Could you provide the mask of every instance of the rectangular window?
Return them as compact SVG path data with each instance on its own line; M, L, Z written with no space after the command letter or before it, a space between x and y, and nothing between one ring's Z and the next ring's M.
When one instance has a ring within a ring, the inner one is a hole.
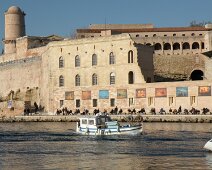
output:
M174 97L169 97L169 106L172 106L174 103Z
M64 104L64 100L60 100L60 109Z
M197 103L196 98L196 96L190 96L190 105L192 106L196 104Z
M133 98L129 98L129 106L134 105L134 99Z
M93 107L97 107L97 99L93 99Z
M153 104L153 97L148 97L148 106L154 105Z
M80 100L78 98L76 101L76 108L80 107Z
M112 98L110 100L110 106L113 107L115 106L115 100L116 99Z

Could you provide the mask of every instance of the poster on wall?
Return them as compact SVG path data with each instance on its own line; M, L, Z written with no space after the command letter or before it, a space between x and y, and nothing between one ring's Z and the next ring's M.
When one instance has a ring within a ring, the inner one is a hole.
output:
M167 97L167 89L165 88L155 88L155 97Z
M9 100L8 103L8 108L12 108L12 100Z
M211 86L199 86L198 91L198 95L201 96L211 96Z
M91 91L82 91L82 100L90 100L91 98Z
M65 94L65 100L74 100L74 91L66 91Z
M146 96L146 88L142 88L140 89L136 89L136 98L145 98Z
M188 97L188 87L176 87L176 97Z
M109 91L107 90L99 90L99 99L109 99Z
M127 89L118 89L117 92L117 99L122 99L127 98Z

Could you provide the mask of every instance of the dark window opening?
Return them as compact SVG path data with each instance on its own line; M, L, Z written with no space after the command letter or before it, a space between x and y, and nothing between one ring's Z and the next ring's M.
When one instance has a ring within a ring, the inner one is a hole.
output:
M134 84L134 75L132 71L131 70L128 74L128 83L130 84Z
M80 106L80 100L78 98L76 101L76 108L79 108Z
M186 43L183 43L183 49L190 49L190 46L188 42L184 42Z
M190 79L193 80L203 80L203 76L204 76L203 72L200 70L194 70L191 74Z
M164 50L171 50L171 45L169 43L165 43L164 46Z
M179 50L180 48L180 44L178 43L174 43L173 46L173 50Z

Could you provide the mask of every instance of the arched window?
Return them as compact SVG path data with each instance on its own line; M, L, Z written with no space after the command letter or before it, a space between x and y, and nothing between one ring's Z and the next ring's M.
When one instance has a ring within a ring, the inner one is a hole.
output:
M173 50L179 50L180 48L180 44L178 43L174 43L173 46Z
M92 76L92 85L97 85L98 81L97 78L97 74L94 73Z
M186 43L183 43L183 49L190 49L190 44L188 42L184 42Z
M63 68L64 66L64 60L62 56L60 57L59 58L59 68Z
M115 57L112 51L109 56L109 64L115 64Z
M65 86L64 85L64 77L61 75L59 78L59 87Z
M97 65L97 56L98 55L94 54L92 56L92 66Z
M115 84L115 73L110 73L110 85Z
M128 53L128 63L133 63L133 51L131 49Z
M75 58L75 67L80 67L80 57L77 55Z
M75 86L80 86L80 76L77 74L75 77Z
M156 43L154 46L155 50L161 50L161 44L160 43Z
M199 49L199 43L198 42L194 42L192 45L192 49Z
M150 46L151 46L151 43L148 43L145 45Z
M134 84L134 75L132 71L131 70L128 74L128 83L130 84Z
M164 46L164 50L171 50L171 45L169 43L165 43Z

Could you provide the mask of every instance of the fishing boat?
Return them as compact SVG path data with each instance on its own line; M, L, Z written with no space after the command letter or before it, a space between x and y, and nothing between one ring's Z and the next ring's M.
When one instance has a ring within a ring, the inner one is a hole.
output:
M205 144L203 148L208 150L211 151L212 151L212 139L210 140Z
M141 119L135 119L137 120L135 123L135 121L122 125L120 125L118 121L113 121L109 115L105 114L98 114L94 116L86 116L78 118L81 120L78 122L77 123L76 132L80 134L87 135L110 135L129 134L133 134L133 135L142 133L143 129L142 116Z

